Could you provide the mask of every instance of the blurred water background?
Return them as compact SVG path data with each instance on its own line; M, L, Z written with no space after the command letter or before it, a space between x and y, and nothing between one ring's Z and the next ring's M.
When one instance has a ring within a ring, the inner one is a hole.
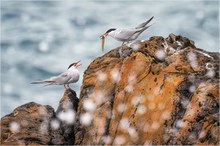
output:
M54 75L57 75L66 70L69 64L80 59L83 65L79 69L81 74L80 81L76 84L70 86L76 91L79 97L80 87L82 83L83 73L91 61L97 57L103 55L101 51L101 43L99 36L109 28L120 27L132 27L147 20L153 15L155 24L141 35L138 39L149 39L150 36L160 36L167 37L170 33L179 34L194 40L197 47L202 48L206 50L215 52L219 51L219 1L139 1L141 0L133 1L61 1L9 1L1 1L1 116L8 114L16 107L22 104L32 101L43 104L47 104L52 106L56 109L64 91L64 86L56 86L42 87L42 85L31 85L30 82L40 79L44 79ZM121 44L120 43L108 37L105 44L105 53Z

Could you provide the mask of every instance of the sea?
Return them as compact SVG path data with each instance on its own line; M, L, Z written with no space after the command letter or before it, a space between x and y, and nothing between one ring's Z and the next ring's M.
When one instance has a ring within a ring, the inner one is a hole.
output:
M166 37L171 33L184 36L194 41L196 46L207 51L215 52L219 52L219 1L205 0L207 1L195 0L163 0L165 1L157 0L138 0L134 1L128 0L96 0L92 1L84 0L58 0L54 1L34 0L1 0L1 103L1 117L11 113L16 107L31 101L46 105L49 105L56 109L64 92L64 86L50 86L44 87L41 85L34 85L29 83L41 79L45 79L57 75L66 70L71 63L81 60L82 66L79 67L80 75L80 80L76 83L70 85L76 92L79 97L84 72L93 60L114 48L118 47L121 43L108 36L105 41L105 51L101 52L101 41L99 37L110 28L125 28L134 27L154 16L151 27L141 34L138 39L143 40L147 40L152 36L159 36Z

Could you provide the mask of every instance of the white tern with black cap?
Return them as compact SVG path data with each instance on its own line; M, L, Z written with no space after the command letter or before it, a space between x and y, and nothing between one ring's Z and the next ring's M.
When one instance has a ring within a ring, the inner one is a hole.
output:
M139 35L144 31L152 25L146 25L155 17L151 17L149 20L133 28L112 28L108 30L104 34L99 37L102 39L103 39L108 36L110 36L115 39L122 42L122 47L125 42L127 42L132 41L138 38Z
M63 86L67 89L70 89L69 84L72 83L76 83L79 79L79 72L77 68L78 67L82 64L79 63L81 62L80 61L70 64L67 70L67 71L64 72L57 76L54 76L50 78L38 81L33 82L30 84L47 84L44 86L53 85L65 85Z

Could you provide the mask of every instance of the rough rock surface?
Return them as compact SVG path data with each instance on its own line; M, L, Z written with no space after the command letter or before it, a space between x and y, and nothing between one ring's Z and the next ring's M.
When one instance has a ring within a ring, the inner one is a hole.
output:
M16 108L11 114L4 116L1 120L1 144L4 145L50 145L54 144L58 145L67 144L73 144L73 123L67 123L69 118L73 113L75 118L75 113L78 103L78 99L75 92L71 90L66 90L60 102L57 112L55 113L53 108L48 105L43 105L32 102L23 105ZM71 110L73 112L67 112Z
M79 99L77 97L76 93L72 90L67 90L64 94L64 95L60 101L58 108L56 112L56 116L57 116L61 124L60 123L60 128L62 132L61 132L64 138L64 144L66 144L70 145L74 143L74 128L73 128L75 120L75 117L78 106ZM55 141L54 144L57 144Z
M123 49L117 48L94 60L89 66L85 72L79 101L74 91L70 90L66 90L61 100L56 113L52 107L31 102L16 108L11 114L7 115L1 119L1 145L68 145L75 144L80 145L97 144L147 144L154 145L158 144L171 145L178 144L183 145L194 144L198 145L203 144L209 144L218 145L220 136L219 125L219 67L220 53L207 52L194 46L194 42L184 37L171 34L167 38L157 37L151 37L150 40L136 42L123 47Z
M175 144L219 144L219 61L220 57L219 53L207 52L201 49L195 47L194 42L184 37L171 34L167 38L159 37L152 37L148 40L134 43L127 47L125 45L123 49L117 48L94 60L85 71L82 85L76 123L75 128L75 144L79 145L92 144Z

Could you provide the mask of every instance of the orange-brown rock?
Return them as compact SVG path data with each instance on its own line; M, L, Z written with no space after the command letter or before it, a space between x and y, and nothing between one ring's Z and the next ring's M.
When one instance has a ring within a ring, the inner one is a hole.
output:
M171 34L168 38L158 37L152 37L148 40L134 43L129 47L124 46L123 49L117 48L94 60L85 71L82 85L75 129L75 144L79 145L92 144L155 144L219 144L219 68L219 53L207 52L194 46L194 42L184 37Z
M156 37L151 37L150 40L142 41L138 41L129 45L131 47L123 46L123 49L117 48L94 60L89 66L85 72L79 102L74 91L70 90L66 90L55 113L52 107L31 102L16 108L12 113L1 118L1 145L69 145L73 144L82 145L96 145L127 144L140 145L147 144L172 145L176 144L181 145L195 144L196 145L207 144L218 145L220 136L219 129L219 53L207 52L194 46L194 42L184 37L171 34L168 38Z
M1 145L51 145L55 144L56 145L73 144L74 139L73 138L73 126L74 120L70 124L68 120L72 120L71 115L76 109L78 105L78 99L75 92L71 90L66 90L60 102L57 112L55 113L53 108L48 105L42 105L37 103L31 102L18 107L11 113L1 118ZM71 110L73 112L67 112ZM75 117L75 113L73 116Z

